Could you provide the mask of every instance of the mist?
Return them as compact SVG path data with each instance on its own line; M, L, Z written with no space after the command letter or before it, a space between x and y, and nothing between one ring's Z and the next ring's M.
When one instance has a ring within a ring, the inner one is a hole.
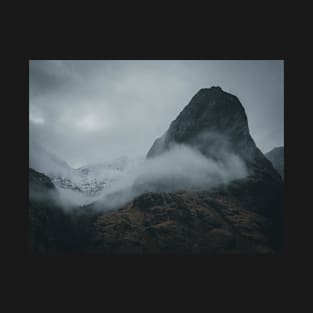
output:
M104 175L110 174L112 179L111 183L99 194L95 196L89 196L78 191L56 187L56 191L53 195L49 193L49 197L53 196L55 203L67 210L92 204L92 207L97 210L112 210L117 209L142 194L148 192L169 192L201 190L208 190L221 185L225 185L234 180L243 178L248 175L248 171L243 160L237 154L232 151L231 145L227 137L216 132L203 132L190 139L188 144L180 144L174 143L164 146L160 145L159 149L165 148L165 152L159 151L156 156L147 158L139 158L134 161L123 171L117 171L105 170ZM60 160L55 156L52 158L50 154L44 154L44 160L40 160L39 156L35 157L36 166L44 165L47 172L63 171L62 176L71 175L70 178L73 179L77 176L76 170L71 168L64 162ZM162 136L165 143L167 132ZM41 152L46 151L41 148Z
M234 180L243 178L247 176L248 172L244 162L240 157L232 152L227 150L226 146L219 147L217 150L213 144L209 157L204 155L198 150L189 145L179 144L171 147L171 149L155 157L146 159L136 167L127 172L121 179L113 184L104 193L102 198L97 200L94 204L94 207L99 210L109 210L118 208L142 194L148 192L170 192L199 190L207 190L221 185L225 185Z

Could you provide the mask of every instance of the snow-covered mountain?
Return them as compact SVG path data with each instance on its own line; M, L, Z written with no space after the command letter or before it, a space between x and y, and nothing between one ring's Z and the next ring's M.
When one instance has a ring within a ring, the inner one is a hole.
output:
M30 150L29 167L34 169L48 176L58 189L61 189L63 192L67 190L72 192L74 191L83 194L88 197L97 197L108 188L113 183L117 181L129 170L141 162L144 159L139 157L132 158L123 156L113 160L91 165L88 165L75 169L71 167L64 161L38 144L30 141Z
M77 169L80 183L80 187L85 194L89 195L97 195L107 188L113 183L119 180L127 171L131 169L139 163L144 158L137 158L121 157L110 161L97 164L84 166Z

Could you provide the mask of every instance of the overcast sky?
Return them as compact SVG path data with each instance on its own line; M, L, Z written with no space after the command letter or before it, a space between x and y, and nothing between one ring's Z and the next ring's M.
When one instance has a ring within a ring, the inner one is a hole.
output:
M136 156L145 155L155 139L164 133L169 125L189 102L198 89L219 86L225 91L236 95L243 105L247 113L250 132L258 147L265 153L273 148L284 144L284 72L283 61L121 61L51 61L30 61L30 97L29 101L30 139L40 143L43 147L60 157L73 167L109 160L123 155Z

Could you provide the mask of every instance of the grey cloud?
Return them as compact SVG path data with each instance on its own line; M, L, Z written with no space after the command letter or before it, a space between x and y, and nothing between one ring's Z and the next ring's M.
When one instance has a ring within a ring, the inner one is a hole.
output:
M111 185L97 201L95 207L101 209L106 208L110 209L119 207L143 193L148 192L169 192L187 190L202 190L209 189L226 184L233 180L245 177L248 173L244 163L239 157L233 154L224 146L215 150L216 155L225 155L220 159L208 158L195 149L185 145L174 145L172 149L158 156L144 160L144 161L125 173L121 178ZM216 134L211 135L216 137Z
M194 94L201 88L217 85L226 91L235 94L244 105L248 118L250 131L257 144L264 153L276 146L283 145L283 114L284 100L283 61L66 61L58 60L56 61L30 61L30 136L37 141L75 167L90 163L99 162L117 157L122 154L131 155L144 155L157 137L163 134L171 122L188 103Z

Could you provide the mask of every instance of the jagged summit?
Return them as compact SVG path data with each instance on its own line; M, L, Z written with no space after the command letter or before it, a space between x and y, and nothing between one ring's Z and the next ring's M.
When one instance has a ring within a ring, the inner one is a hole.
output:
M174 145L181 144L189 145L195 148L207 156L217 158L226 150L240 156L245 162L251 173L264 173L277 178L277 174L272 165L264 156L262 152L257 148L255 143L250 134L249 129L247 116L243 106L236 96L224 91L219 87L213 86L214 87L200 89L192 98L188 104L170 125L168 130L159 138L154 142L147 155L147 158L153 157L171 149Z
M213 93L213 92L217 93L220 92L224 92L220 86L213 86L209 88L202 88L197 92L200 93L209 92Z
M221 87L219 86L211 86L213 87L206 88L202 88L198 91L223 91Z
M207 88L203 88L199 89L199 90L194 96L194 97L203 96L218 96L223 94L226 95L230 96L234 98L238 99L236 96L229 93L225 91L219 86L214 86Z
M201 134L210 132L228 137L230 142L235 140L237 144L239 140L249 141L253 142L249 132L247 117L244 109L237 97L225 92L219 87L208 88L200 89L193 97L189 103L172 123L167 131L162 137L157 140L148 153L148 157L154 156L168 149L171 143L187 143L191 144L194 139Z

